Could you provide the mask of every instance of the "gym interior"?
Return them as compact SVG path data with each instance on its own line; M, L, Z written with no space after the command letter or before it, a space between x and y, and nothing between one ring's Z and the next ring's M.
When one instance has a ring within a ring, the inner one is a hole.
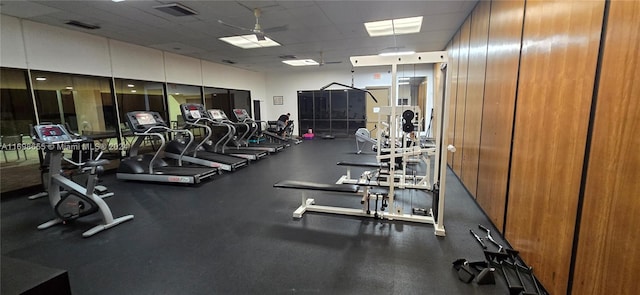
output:
M508 0L466 1L25 1L0 2L0 129L3 156L0 160L1 294L635 294L640 286L633 276L640 271L638 215L640 186L640 2L619 0L567 1ZM288 113L284 126L276 122Z

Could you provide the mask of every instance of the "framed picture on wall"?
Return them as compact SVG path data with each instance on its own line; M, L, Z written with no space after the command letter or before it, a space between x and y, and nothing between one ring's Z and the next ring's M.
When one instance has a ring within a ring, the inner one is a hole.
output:
M283 105L283 96L273 96L273 104L276 105Z

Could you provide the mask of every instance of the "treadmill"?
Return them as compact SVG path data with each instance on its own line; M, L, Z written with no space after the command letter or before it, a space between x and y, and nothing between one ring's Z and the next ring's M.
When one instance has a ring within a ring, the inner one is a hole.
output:
M223 110L217 109L209 109L207 112L212 126L222 127L226 129L226 134L223 136L214 144L210 141L206 142L203 146L206 150L245 158L252 160L258 160L268 155L268 151L254 149L242 148L237 142L244 135L238 135L236 127L239 124L229 120ZM230 141L234 141L234 147L227 146Z
M182 161L209 167L218 167L223 170L228 171L234 171L239 168L248 165L248 159L205 150L202 146L209 140L212 135L212 128L206 124L212 122L202 104L185 103L180 105L180 109L183 117L188 127L199 128L205 129L206 133L203 139L196 144L195 142L190 145L183 141L175 140L170 142L165 149L165 157L179 160L181 157Z
M158 182L175 183L196 184L207 178L210 178L218 172L218 168L194 167L181 167L182 161L178 159L178 166L171 166L160 157L167 144L164 135L167 132L188 134L190 145L193 141L193 135L189 130L170 129L157 112L145 111L136 111L126 113L127 121L134 133L137 137L130 150L130 156L122 160L116 174L117 179L128 180ZM156 137L161 141L161 145L154 154L146 154L138 155L138 150L140 146L147 137Z
M253 144L248 141L254 137L257 132L259 128L258 123L251 118L248 113L245 109L233 109L233 112L238 122L245 125L247 129L243 137L239 139L240 144L247 148L265 150L269 152L279 152L285 148L285 144L273 143L257 143Z

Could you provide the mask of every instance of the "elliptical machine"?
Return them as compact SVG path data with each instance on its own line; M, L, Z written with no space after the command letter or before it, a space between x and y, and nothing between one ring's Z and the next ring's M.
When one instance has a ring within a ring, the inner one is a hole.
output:
M55 172L61 170L62 152L66 149L79 149L83 138L73 138L62 124L44 124L34 126L34 141L49 153L49 161L48 165L50 173L47 179L47 195L57 217L40 225L38 229L45 229L60 223L66 223L81 217L95 213L100 213L103 222L84 232L82 237L88 237L127 221L133 219L134 215L127 215L114 219L109 207L102 198L94 193L98 172L102 170L102 165L108 164L109 160L87 161L83 163L85 167L90 167L89 176L86 187L81 186L60 174ZM61 187L67 193L61 195Z

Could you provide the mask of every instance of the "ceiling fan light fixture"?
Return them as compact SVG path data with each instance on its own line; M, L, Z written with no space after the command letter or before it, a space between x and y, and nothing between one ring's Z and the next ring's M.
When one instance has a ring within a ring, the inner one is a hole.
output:
M319 65L319 63L312 59L299 59L297 60L287 60L281 61L284 63L293 66L315 66Z

